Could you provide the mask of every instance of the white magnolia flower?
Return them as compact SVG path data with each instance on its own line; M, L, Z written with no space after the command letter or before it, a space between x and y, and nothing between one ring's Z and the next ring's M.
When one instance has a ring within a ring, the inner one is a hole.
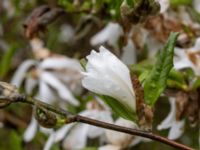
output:
M141 142L146 142L151 140L144 138L136 136L135 136L128 134L118 132L110 130L106 130L107 145L103 146L100 147L99 150L119 150L133 146L134 146ZM136 129L138 129L138 127L134 122L126 120L122 118L120 118L115 121L116 126L117 125L119 125L125 127Z
M67 24L63 25L62 24L60 31L61 29L60 37L59 35L59 40L64 43L65 42L71 44L69 43L73 42L73 40L75 33L75 29L71 26Z
M200 13L200 1L198 0L193 0L193 5L196 11Z
M110 130L106 130L106 135L108 142L112 144L113 145L120 146L122 148L127 147L131 142L134 137L133 135L122 133ZM115 121L115 125L119 125L125 127L136 129L138 129L137 125L134 122L126 120L122 118L120 118Z
M58 103L56 100L58 99L62 99L62 100L75 106L79 106L79 101L73 96L72 92L77 90L81 91L81 79L82 75L80 74L81 68L81 67L78 61L74 59L72 59L65 57L49 57L51 58L47 58L42 61L32 60L28 60L23 63L22 64L18 69L13 77L11 83L19 87L20 87L23 81L25 80L25 86L24 88L29 95L38 84L38 92L36 96L36 98L37 98L49 104ZM32 117L32 120L24 134L24 141L28 142L32 140L36 133L38 129L38 124L36 120Z
M126 65L122 63L119 59L108 50L102 46L99 48L100 52L99 53L93 50L92 49L91 54L86 57L88 61L87 65L86 66L86 72L83 73L84 77L82 81L82 85L87 89L91 91L102 95L106 95L114 98L125 105L127 107L134 111L136 110L135 94L132 86L129 69L128 69Z
M200 75L200 38L198 38L197 37L196 42L194 46L190 48L185 50L186 49L175 48L174 67L174 68L178 70L186 68L192 68L196 75Z
M64 139L63 144L64 149L68 150L79 149L83 149L87 144L87 139L90 138L95 138L100 137L104 135L105 131L104 129L93 126L87 124L77 123L71 123L73 124L65 125L56 131L51 134L44 148L44 150L49 150L54 143L59 142ZM95 119L103 121L110 123L114 122L113 121L112 117L110 112L102 110L86 110L82 112L81 111L80 115Z
M90 42L93 46L102 44L106 42L111 46L115 48L118 48L118 41L121 35L122 37L123 33L123 30L121 26L117 23L111 23L113 22L109 23L108 24L104 29L103 29L91 38Z
M159 2L160 6L160 13L162 13L166 12L169 7L170 3L170 0L157 0L155 1Z
M106 146L102 146L97 149L99 150L121 150L121 147L120 146L110 145L104 145Z
M183 120L176 120L176 105L175 98L171 98L169 99L170 105L171 107L170 112L166 118L164 119L160 125L158 125L157 129L160 130L166 129L170 128L169 135L168 133L168 138L172 140L178 139L183 133L184 131L184 127L185 121Z
M128 42L126 46L124 47L123 48L123 52L121 58L122 61L127 65L135 64L137 62L136 53L136 49L134 44L132 40L130 39L128 39Z

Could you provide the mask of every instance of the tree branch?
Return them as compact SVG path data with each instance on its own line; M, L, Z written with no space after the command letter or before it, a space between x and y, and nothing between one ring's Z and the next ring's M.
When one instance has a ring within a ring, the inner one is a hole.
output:
M53 106L40 101L28 96L22 95L24 94L19 94L15 89L14 91L12 86L11 89L13 90L7 89L5 89L5 88L10 85L6 85L6 87L3 87L0 91L0 101L1 107L5 107L12 103L20 102L30 104L47 110L53 112L66 118L66 119L65 123L68 124L74 122L79 122L88 124L96 126L103 128L112 130L129 134L134 135L135 135L151 139L171 146L178 149L183 150L194 150L194 149L184 145L168 139L159 135L152 133L139 130L125 127L112 124L100 121L82 116L78 115L73 115L70 113L62 109L53 107ZM9 92L5 90L9 90L10 94L7 93Z

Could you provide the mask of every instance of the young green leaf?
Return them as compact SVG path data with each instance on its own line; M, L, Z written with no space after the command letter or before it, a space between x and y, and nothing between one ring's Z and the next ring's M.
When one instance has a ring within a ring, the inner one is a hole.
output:
M144 98L147 104L153 106L156 101L164 90L167 84L167 81L169 73L173 66L173 61L174 47L178 34L179 33L171 33L169 38L167 42L162 51L160 51L159 55L155 64L149 75L144 82Z
M125 119L132 121L135 121L133 122L137 121L137 119L136 114L127 107L118 101L111 97L107 96L100 96L104 101L105 103L111 107L112 111L118 115L119 116Z

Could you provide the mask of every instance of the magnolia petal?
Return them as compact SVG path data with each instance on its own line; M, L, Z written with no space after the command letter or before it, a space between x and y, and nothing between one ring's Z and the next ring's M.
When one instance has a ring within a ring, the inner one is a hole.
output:
M135 110L135 95L131 82L129 70L126 65L125 65L114 55L106 49L105 48L101 46L100 48L100 52L98 53L94 51L93 50L89 56L87 56L88 62L86 66L86 71L88 72L84 74L85 76L82 81L82 85L89 90L99 94L111 96L125 104L127 106L134 110Z
M200 43L200 37L198 38L197 38L193 49L195 50L193 51L199 51ZM200 10L200 2L199 4L199 12Z
M59 96L64 100L65 100L73 105L77 106L79 105L79 101L76 99L75 98L72 94L71 91L54 76L51 74L47 72L43 72L41 75L41 79L57 91Z
M106 135L108 140L111 144L120 146L121 147L125 147L129 145L134 137L135 136L127 134L114 131L110 130L106 130ZM119 125L125 127L136 129L138 128L136 124L130 121L126 120L122 118L120 118L114 123L117 125Z
M32 117L31 122L25 132L23 136L24 141L26 142L30 142L34 137L36 133L38 128L38 124L34 117Z
M53 104L55 101L55 96L54 96L52 91L48 85L42 80L41 80L39 84L39 91L37 97L39 99L44 102L48 103L49 104Z
M35 88L38 83L38 80L37 80L33 78L27 78L25 84L25 89L27 94L31 94L32 93L34 88Z
M46 127L39 126L39 128L40 132L45 133L43 134L49 135L54 132L54 130L49 128L44 128Z
M55 141L55 132L52 132L44 146L43 150L50 150Z
M183 134L184 130L185 121L183 120L179 121L175 121L172 126L169 132L168 138L171 140L176 140L177 139Z
M130 146L134 146L142 142L149 142L153 140L150 139L137 136L135 136L132 141L130 145Z
M11 84L16 85L18 87L20 86L24 79L27 73L28 69L29 69L33 66L37 64L38 63L34 60L27 60L23 62L17 70L13 76L12 81L11 79Z
M117 47L117 43L119 39L119 37L123 35L123 30L121 26L117 23L109 23L105 28L92 37L90 41L91 45L93 45L93 46L107 42L110 46Z
M162 13L166 12L169 7L170 3L170 0L155 0L159 2L160 6L160 13Z
M166 118L162 121L160 125L158 125L157 129L160 130L166 129L172 127L173 124L176 120L176 109L175 98L171 97L170 99L169 97L170 107L170 112Z
M64 138L70 130L75 124L76 123L70 123L72 124L65 125L58 130L56 131L55 138L55 142L58 142L64 139Z
M135 64L137 60L136 59L136 51L135 46L131 39L129 39L127 44L124 48L123 46L123 53L121 57L121 60L127 65Z
M196 11L200 13L200 5L199 0L193 0L193 5Z
M121 150L121 147L120 146L112 145L104 145L106 146L102 146L97 149L99 150Z
M110 112L106 111L92 110L86 110L82 112L81 111L80 115L88 117L94 119L101 121L108 122L108 123L112 123L113 121L112 117ZM93 138L100 137L102 134L103 136L103 134L105 130L101 128L93 126L90 126L90 132L88 132L88 136L89 138Z
M45 59L39 66L39 68L44 69L68 69L81 71L82 70L81 67L80 62L79 64L78 60L69 58L67 57L52 57Z
M89 129L89 125L83 124L79 124L74 128L72 130L67 137L63 142L63 147L68 150L81 149L85 147L87 143L87 132L88 134L90 127Z

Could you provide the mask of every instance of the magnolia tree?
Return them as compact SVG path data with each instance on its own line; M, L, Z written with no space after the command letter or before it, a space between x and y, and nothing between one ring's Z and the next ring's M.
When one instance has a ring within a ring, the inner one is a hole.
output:
M28 1L20 1L2 0L0 4L0 58L0 107L2 108L0 118L0 136L1 140L0 145L3 149L41 149L46 150L55 149L72 150L76 149L85 150L159 149L168 150L175 149L190 150L199 148L200 138L199 118L200 114L200 21L200 0L122 0L114 1L108 0L96 1L62 0L56 1L48 0L43 4L37 0ZM5 135L9 136L7 140L3 139Z

